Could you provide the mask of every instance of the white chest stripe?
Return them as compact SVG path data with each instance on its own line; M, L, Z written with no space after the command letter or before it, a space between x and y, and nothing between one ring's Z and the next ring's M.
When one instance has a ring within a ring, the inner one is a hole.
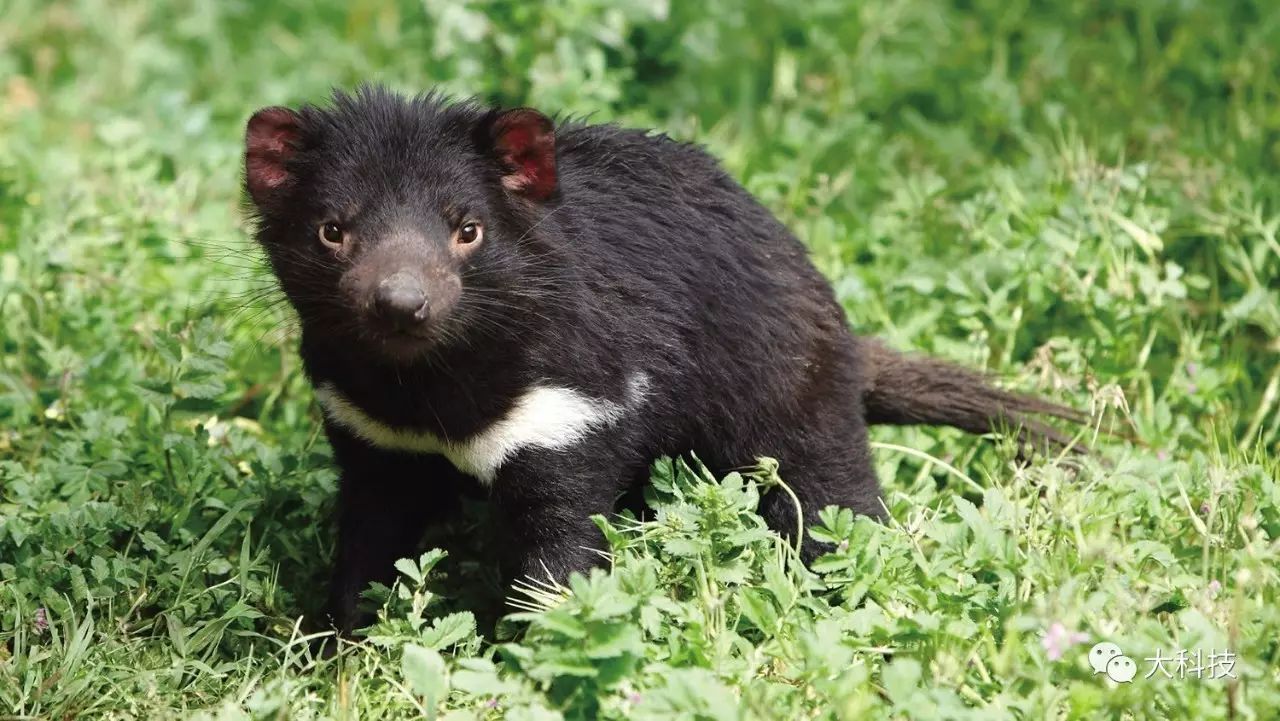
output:
M486 485L492 482L499 468L512 455L524 448L564 449L572 446L594 429L614 424L641 404L648 391L648 377L639 373L629 380L626 404L593 398L564 387L535 386L518 398L509 412L475 435L463 440L446 441L428 432L396 428L372 418L348 399L332 383L323 383L316 390L316 397L329 418L375 446L391 450L443 455L459 470L474 476Z

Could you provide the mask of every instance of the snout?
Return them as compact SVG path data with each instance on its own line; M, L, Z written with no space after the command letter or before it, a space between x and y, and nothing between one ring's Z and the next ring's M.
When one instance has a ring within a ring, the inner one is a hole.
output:
M406 269L401 269L382 279L376 286L373 296L373 309L376 316L397 330L409 330L427 320L430 314L429 302L426 283L418 274Z
M461 292L460 280L456 274L421 265L401 266L367 285L364 297L365 319L383 338L389 348L397 343L410 343L413 348L434 342L442 325L459 299Z

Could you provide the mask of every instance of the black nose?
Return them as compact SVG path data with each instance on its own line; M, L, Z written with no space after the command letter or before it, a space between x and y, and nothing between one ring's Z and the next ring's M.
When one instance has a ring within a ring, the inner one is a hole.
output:
M414 274L405 270L400 270L384 279L377 286L374 297L375 310L379 316L399 327L405 327L420 322L427 317L427 299L423 282Z

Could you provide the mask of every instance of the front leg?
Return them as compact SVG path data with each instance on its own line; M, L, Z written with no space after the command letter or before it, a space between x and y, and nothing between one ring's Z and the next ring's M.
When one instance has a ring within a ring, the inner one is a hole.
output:
M373 615L359 609L359 596L373 581L389 585L395 578L394 561L414 555L428 525L433 522L447 520L458 508L457 473L443 457L380 450L353 436L343 429L331 425L327 430L341 473L338 506L338 539L335 564L328 605L329 621L341 634L348 635L373 622Z
M580 448L567 452L539 451L522 453L508 462L498 473L493 485L491 498L496 508L502 543L501 561L504 580L508 583L527 577L535 580L565 583L572 572L586 572L605 563L603 535L591 519L594 514L611 514L619 494L633 475L606 451L597 455Z

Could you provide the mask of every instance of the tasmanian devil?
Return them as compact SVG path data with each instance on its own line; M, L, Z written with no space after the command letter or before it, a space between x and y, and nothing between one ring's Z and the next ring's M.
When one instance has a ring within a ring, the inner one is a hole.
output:
M806 520L831 503L874 517L883 513L867 437L868 424L946 424L979 434L1007 425L1058 443L1067 440L1031 414L1080 418L1068 408L995 388L980 374L935 360L905 357L850 333L841 306L797 239L700 148L645 131L551 119L534 109L501 110L429 95L407 99L380 88L364 88L353 94L336 93L331 106L261 109L246 124L246 187L256 210L259 240L301 323L301 355L323 412L325 430L341 471L338 550L330 603L333 622L345 632L359 624L356 597L371 580L389 581L395 559L411 554L429 523L449 516L462 484L479 484L496 510L505 576L564 577L600 563L603 538L589 517L612 512L620 495L644 481L655 458L692 452L713 470L749 466L762 455L776 458ZM796 528L796 504L774 492L762 500L761 514L780 532ZM821 550L812 539L803 540L806 558Z

